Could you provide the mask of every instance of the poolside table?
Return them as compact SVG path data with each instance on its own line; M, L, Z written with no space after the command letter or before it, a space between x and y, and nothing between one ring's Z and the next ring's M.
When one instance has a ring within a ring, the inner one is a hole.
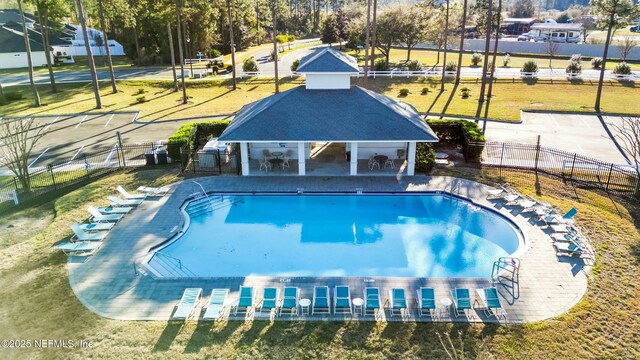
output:
M450 312L451 306L453 303L453 301L448 297L444 297L440 299L440 304L444 306L443 313L444 313L448 316L450 316Z
M375 155L374 158L379 164L381 169L382 168L383 168L385 163L388 159L388 156L384 155Z
M307 298L304 298L300 300L299 303L301 307L301 313L304 314L306 308L306 312L308 316L309 315L311 300Z
M364 310L363 306L364 304L364 300L361 298L354 298L352 301L352 303L354 307L354 314L358 314L358 311L363 312ZM364 314L363 315L364 317Z

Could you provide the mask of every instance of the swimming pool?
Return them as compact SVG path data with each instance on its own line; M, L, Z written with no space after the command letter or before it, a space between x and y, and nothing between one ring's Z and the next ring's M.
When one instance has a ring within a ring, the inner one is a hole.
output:
M195 204L187 204L185 214L190 213L187 229L181 236L156 251L147 264L159 275L176 276L168 270L169 264L179 262L190 276L207 277L283 276L392 277L490 277L493 264L498 258L515 254L524 242L521 233L509 220L493 211L464 200L442 194L364 195L227 195L209 196L214 206L204 208Z

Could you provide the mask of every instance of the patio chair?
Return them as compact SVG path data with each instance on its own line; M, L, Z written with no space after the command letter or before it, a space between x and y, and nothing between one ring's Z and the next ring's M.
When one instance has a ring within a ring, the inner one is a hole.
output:
M569 243L573 242L579 244L580 244L585 240L583 236L581 234L577 233L569 232L571 233L553 233L550 235L553 241L556 242L562 242Z
M283 297L280 304L279 311L279 315L282 315L283 311L288 310L291 316L298 315L298 308L299 294L300 292L298 287L284 287L283 292Z
M428 316L433 318L432 312L436 309L435 294L434 289L429 287L421 287L417 291L418 313L419 317Z
M103 242L95 241L91 242L65 242L55 245L56 248L63 251L66 255L71 256L88 256L92 255L99 249Z
M378 161L376 160L375 160L374 156L370 156L370 157L368 161L368 168L372 171L373 169L377 167L379 169L380 169L380 165Z
M98 241L102 240L107 236L108 232L92 232L90 233L83 231L79 224L75 223L71 225L71 230L75 233L71 240L72 242L75 238L80 241Z
M137 188L137 192L138 191L145 193L149 196L155 197L156 196L161 196L165 195L170 191L170 187L151 187L141 186Z
M253 287L240 286L239 293L239 298L237 303L235 307L234 315L236 315L240 312L242 314L246 314L250 312L250 310L254 305L254 294Z
M278 289L274 287L268 287L263 289L263 298L261 304L257 309L257 313L262 313L267 309L269 315L271 315L277 307Z
M348 314L353 315L352 308L351 298L349 286L341 285L334 288L334 314Z
M80 228L81 229L86 232L101 231L107 231L111 229L112 229L115 224L116 223L110 223L106 222L104 223L88 223L78 224Z
M392 288L389 292L390 300L391 304L390 305L390 316L398 315L403 316L405 311L407 308L407 303L405 294L405 290L402 288Z
M507 314L501 304L499 297L498 292L496 287L487 287L489 288L477 289L476 288L476 292L483 305L482 309L487 317L489 318L493 316L497 319L503 317L506 319Z
M262 150L263 156L264 157L266 161L267 160L272 157L271 153L268 149L264 149Z
M107 197L113 207L127 207L136 206L142 203L141 199L128 200L124 200L118 197L119 196L113 196L113 195Z
M330 314L329 290L328 286L314 286L313 298L312 305L312 315L315 315L316 313L323 314Z
M523 197L522 195L514 191L506 194L501 198L505 201L505 205L518 205L519 201L524 198Z
M261 159L258 159L260 166L259 172L260 171L264 170L266 173L272 169L272 163L270 162L265 158Z
M131 207L124 207L104 206L99 206L101 207L97 207L97 209L100 213L105 214L126 214L130 212L133 208Z
M290 156L287 154L286 153L283 157L283 161L281 165L283 170L286 166L286 168L290 168L290 162L289 164Z
M365 302L363 312L363 316L372 315L376 318L378 318L382 305L379 288L375 287L366 287L364 293L364 298Z
M116 189L124 198L129 200L134 199L145 199L147 196L148 195L143 193L139 194L131 194L125 190L122 186L118 185L116 188Z
M386 161L385 159L384 168L390 167L391 169L395 169L395 166L394 159L388 158Z
M573 257L574 256L581 256L585 252L583 248L578 244L574 242L564 243L566 242L554 242L553 246L556 250L556 255L559 256Z
M87 208L88 212L92 215L91 221L96 222L116 222L120 220L124 215L125 214L110 214L106 215L101 213L94 206L90 206Z
M172 319L188 319L191 315L197 304L200 299L202 292L202 288L186 288L183 293L182 297L176 306L176 310L173 314Z
M216 320L220 318L224 314L225 302L229 293L229 289L213 289L206 307L206 310L203 316L203 320Z
M548 224L573 224L574 222L573 218L578 212L577 208L572 208L568 211L564 214L565 215L560 216L557 214L546 216L542 218L543 221Z
M456 288L451 291L451 296L453 300L454 312L457 317L462 315L466 316L466 311L471 310L472 306L471 307L470 293L468 288Z

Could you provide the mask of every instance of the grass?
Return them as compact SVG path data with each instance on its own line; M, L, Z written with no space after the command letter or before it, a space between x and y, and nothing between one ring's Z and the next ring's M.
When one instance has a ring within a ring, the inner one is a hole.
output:
M140 120L150 121L230 114L249 103L274 94L274 79L251 78L239 80L239 90L231 91L230 80L216 80L188 82L188 104L182 105L182 92L173 93L170 81L119 81L120 93L111 94L108 86L102 85L103 110L94 110L95 102L90 84L63 84L59 93L51 93L46 85L39 85L42 102L47 105L34 109L29 87L11 87L24 93L25 98L0 107L0 116L84 113L112 111L141 111ZM539 80L535 82L524 82L519 79L500 79L494 86L489 111L489 118L509 120L520 120L520 110L581 111L592 112L597 87L595 82L587 81L574 83L562 80ZM452 115L462 115L475 116L478 110L479 79L465 79L452 96L453 85L448 83L444 93L439 94L439 83L437 78L379 78L369 80L369 88L397 99L401 88L409 88L410 94L399 99L414 106L420 111L443 112ZM636 99L638 90L633 83L622 83L615 81L607 81L603 90L602 110L608 112L635 114L640 113L640 104ZM303 78L286 78L280 81L281 91L305 84ZM146 103L136 103L139 88L145 88ZM470 88L471 97L465 99L461 98L459 92L462 87ZM432 90L426 95L420 94L424 86ZM354 79L353 84L362 85L363 79Z
M586 295L577 306L557 319L517 326L455 324L401 323L225 321L217 322L116 321L100 318L89 311L76 299L69 286L64 255L50 247L70 235L69 225L86 217L86 205L99 203L117 183L131 189L143 184L160 185L179 180L178 175L156 169L121 173L102 179L39 207L0 218L0 231L10 234L0 239L0 288L0 313L3 317L0 339L69 339L90 341L93 347L81 349L2 349L3 358L209 358L283 359L288 358L358 358L362 359L405 358L448 358L437 334L442 335L448 350L466 358L494 359L555 358L571 359L594 358L637 358L640 354L640 302L636 301L640 285L636 280L640 274L640 244L638 208L622 202L614 202L605 196L568 186L557 180L541 177L537 186L534 175L516 172L462 168L451 170L437 170L438 174L458 176L484 182L508 180L521 191L551 202L564 210L574 206L580 211L576 220L589 234L597 250L597 261ZM448 344L449 335L455 350Z

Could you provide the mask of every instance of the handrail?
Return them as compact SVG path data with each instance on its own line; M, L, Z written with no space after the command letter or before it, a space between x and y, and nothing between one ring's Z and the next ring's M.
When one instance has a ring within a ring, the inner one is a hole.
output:
M201 183L194 181L196 180L192 180L192 182L198 185L199 185L202 190L203 193L207 199L210 205L211 206L212 206L211 201L208 195L204 189L204 188Z
M162 255L163 256L171 259L177 261L178 266L181 270L182 269L182 265L181 260L177 258L167 254L163 253L159 251L158 251L154 254L158 255Z

